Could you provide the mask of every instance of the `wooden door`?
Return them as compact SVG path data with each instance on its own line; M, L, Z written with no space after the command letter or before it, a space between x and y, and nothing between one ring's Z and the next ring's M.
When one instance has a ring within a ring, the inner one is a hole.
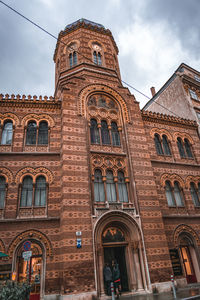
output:
M187 283L196 283L197 281L196 276L194 270L192 261L189 248L188 246L182 246L181 248L181 252L183 260L185 270L186 274Z

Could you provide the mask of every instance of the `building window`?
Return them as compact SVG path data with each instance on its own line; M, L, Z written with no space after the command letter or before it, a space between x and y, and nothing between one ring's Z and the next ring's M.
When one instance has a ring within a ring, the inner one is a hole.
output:
M12 144L13 128L13 123L10 121L6 121L4 124L2 132L1 143L3 145L10 145Z
M46 121L42 121L41 123L40 121L38 132L38 144L43 145L49 144L48 143L48 123Z
M125 182L124 173L120 171L118 173L118 188L119 198L120 202L128 202L128 196L127 187Z
M46 178L43 176L41 176L37 177L35 186L34 184L33 186L33 180L31 176L25 176L22 183L21 193L20 206L21 207L32 207L32 205L37 206L35 207L41 206L45 206L46 204L46 197L47 193ZM34 198L34 202L33 204L33 200Z
M28 123L26 134L26 145L36 145L36 140L37 130L37 126L35 121L32 121Z
M177 139L177 144L179 151L180 157L183 158L193 158L193 156L191 146L188 140L188 139L185 138L183 143L182 139L179 136Z
M98 168L96 171L95 169L94 178L94 201L97 202L105 202L105 197L104 184L102 178L102 173Z
M90 133L91 143L94 144L100 144L99 128L98 127L97 121L95 119L91 119Z
M111 129L112 141L112 145L115 146L120 146L120 136L117 125L115 122L111 122Z
M107 123L106 121L101 121L101 134L102 144L105 145L109 145L110 143L110 136Z
M2 176L0 176L0 209L3 209L4 207L5 200L6 190L6 181L4 177Z
M193 202L195 207L200 207L200 183L198 183L198 190L197 190L195 185L194 182L191 182L190 185L190 191Z
M93 54L93 59L94 63L100 66L102 65L102 60L101 53L99 52L94 51Z
M36 179L35 192L35 200L34 202L35 206L45 206L46 204L46 180L44 176L40 176Z
M106 174L106 185L107 201L110 202L116 202L117 198L116 197L116 188L114 180L113 173L112 171L108 170Z
M179 184L176 180L174 183L174 188L172 188L170 181L166 181L165 184L165 192L169 208L170 207L175 207L173 206L182 207L184 206L182 194Z
M154 136L154 140L156 151L158 155L171 155L171 151L170 149L169 142L166 135L162 135L162 138L160 138L159 134L156 133Z
M20 207L31 207L32 205L33 189L33 180L31 176L28 176L24 177L22 185L21 196Z
M198 100L198 96L197 96L196 92L190 89L189 88L189 92L192 99Z
M77 65L77 53L75 50L74 52L69 54L69 62L70 68L76 65Z

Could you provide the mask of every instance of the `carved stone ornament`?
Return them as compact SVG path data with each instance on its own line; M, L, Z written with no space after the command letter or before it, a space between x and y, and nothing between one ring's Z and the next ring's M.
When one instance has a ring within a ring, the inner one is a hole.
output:
M176 246L177 247L179 247L179 237L181 233L186 233L191 236L193 237L193 238L196 242L199 247L200 245L200 241L198 235L193 228L189 226L184 224L179 224L181 225L177 226L175 230L174 229L173 239Z
M18 116L12 113L8 112L6 113L0 113L0 123L1 123L3 124L5 120L10 119L8 120L12 120L14 126L18 126L20 122Z
M22 126L26 126L28 122L28 121L32 120L36 121L38 127L39 123L39 122L43 121L47 121L48 122L48 126L50 127L54 127L55 126L55 122L53 118L47 114L37 114L31 113L33 114L29 114L24 117L21 122Z
M9 169L2 167L0 169L0 176L4 176L6 180L6 183L12 183L14 179L13 176L13 174Z
M194 182L195 185L197 190L198 190L198 185L200 182L200 176L187 176L187 178L185 180L185 184L186 188L190 189L188 188L190 188L190 183L193 182Z
M160 180L161 182L161 184L164 188L165 184L165 183L168 179L171 183L173 187L174 186L174 182L177 181L183 189L185 186L184 181L179 175L175 174L170 174L166 173L162 175Z
M154 138L154 136L156 133L160 135L160 136L165 135L166 135L169 141L172 141L172 135L165 129L152 128L150 132L151 137Z
M189 134L182 132L176 132L173 134L173 138L175 142L179 136L183 141L186 137L192 146L194 143L194 142L192 138Z
M35 168L35 169L30 167L26 167L17 172L15 179L16 184L18 184L22 182L25 175L29 175L33 177L33 182L35 182L37 176L41 175L45 176L46 180L48 183L52 183L54 178L52 172L46 168L42 167Z

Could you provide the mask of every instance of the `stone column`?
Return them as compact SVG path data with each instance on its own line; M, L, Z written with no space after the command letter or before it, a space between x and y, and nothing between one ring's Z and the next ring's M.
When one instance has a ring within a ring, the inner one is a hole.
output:
M104 265L103 267L103 247L99 245L97 251L98 259L99 271L98 269L99 273L99 280L100 286L99 284L100 290L100 295L104 295L103 296L105 295L104 288L104 284L103 269Z
M137 241L133 243L133 252L134 260L136 268L137 280L137 290L142 290L144 289L143 284L141 273L141 269L140 264L138 246L139 246L139 242Z

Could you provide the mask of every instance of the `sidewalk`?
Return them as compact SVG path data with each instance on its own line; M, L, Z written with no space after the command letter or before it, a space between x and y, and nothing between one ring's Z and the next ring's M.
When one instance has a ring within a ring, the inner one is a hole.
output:
M120 297L120 300L174 300L173 293L171 292L167 292L169 293L152 294L138 295L125 295L125 294ZM179 288L177 291L177 300L190 300L194 299L197 300L199 299L200 300L200 286L195 285L191 285L185 288Z

